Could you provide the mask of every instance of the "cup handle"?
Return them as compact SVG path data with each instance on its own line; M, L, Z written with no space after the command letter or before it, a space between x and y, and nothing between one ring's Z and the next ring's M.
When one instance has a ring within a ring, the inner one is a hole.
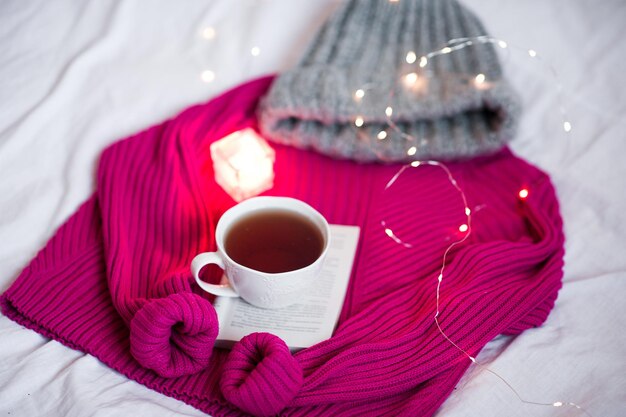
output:
M201 253L194 257L191 263L191 270L196 281L202 289L210 293L218 296L235 297L240 297L229 284L222 285L210 284L201 280L199 276L200 270L205 266L211 264L215 264L224 270L225 269L223 261L220 255L216 252L204 252L206 253Z

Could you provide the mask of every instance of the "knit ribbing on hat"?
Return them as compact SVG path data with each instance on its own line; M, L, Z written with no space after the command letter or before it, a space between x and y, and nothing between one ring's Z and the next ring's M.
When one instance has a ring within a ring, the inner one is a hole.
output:
M299 64L279 76L263 101L259 111L260 129L266 137L275 142L318 151L335 157L366 161L403 161L422 158L457 159L493 152L513 138L520 109L518 98L505 79L493 45L477 42L463 49L431 58L425 68L405 62L407 53L412 50L418 57L440 49L453 39L487 35L484 27L474 15L455 0L410 0L398 2L371 0L350 0L340 7L323 26ZM391 118L401 132L389 128L385 110L389 105L393 110ZM402 76L413 72L419 77L413 85L407 87ZM476 87L475 76L482 73L486 80ZM359 88L364 90L364 97L356 99L354 95ZM387 135L383 141L378 138L379 131L386 131ZM355 126L356 118L363 118L363 127ZM413 146L416 153L406 153Z
M385 192L385 186L400 169L400 165L364 164L332 158L286 146L273 145L276 155L274 188L267 193L298 198L318 209L332 224L354 224L362 228L359 248L337 329L330 339L292 355L280 339L266 334L252 335L237 343L231 352L213 347L215 320L209 298L197 288L188 267L195 253L214 250L214 221L235 202L215 183L209 149L212 142L242 128L256 127L255 111L260 97L266 93L273 79L265 78L245 84L201 106L192 107L175 118L110 146L101 157L96 192L55 234L0 299L3 313L21 324L93 356L135 381L192 405L216 417L278 414L293 416L431 416L452 391L471 361L441 335L434 322L436 284L444 250L459 237L459 225L466 221L463 202L443 171L430 165L408 170ZM474 357L484 345L501 333L515 334L543 323L554 304L561 283L564 239L557 200L548 176L505 150L496 154L448 165L472 208L472 236L449 252L441 292L440 324L448 337ZM414 246L410 250L388 238L381 226L381 220ZM523 187L530 193L523 201L517 194Z

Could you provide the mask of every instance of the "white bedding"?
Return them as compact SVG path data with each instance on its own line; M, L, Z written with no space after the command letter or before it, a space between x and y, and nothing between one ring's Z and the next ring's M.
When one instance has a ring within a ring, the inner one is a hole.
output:
M4 0L0 2L0 292L8 288L20 271L60 225L93 190L95 164L102 149L114 141L160 121L241 82L293 66L321 22L336 6L337 0L311 1L277 0L154 1ZM626 415L626 217L626 145L625 128L626 100L624 24L626 20L626 3L621 0L587 1L557 0L468 0L464 2L480 16L492 35L508 42L511 51L506 61L508 76L521 93L526 107L520 131L512 146L515 152L551 174L560 199L567 240L564 284L554 309L545 325L513 339L501 338L491 343L478 357L516 389L525 400L541 402L572 401L586 408L595 417ZM0 416L203 416L203 412L150 390L112 371L96 359L53 342L0 316ZM471 369L436 416L584 416L582 412L567 407L555 408L523 404L503 382L489 373ZM566 135L558 105L565 105L573 130ZM548 65L552 64L563 87L562 101ZM207 41L201 33L206 26L215 27L216 37ZM215 79L207 84L199 77L204 70L214 71ZM525 51L534 48L542 61L530 58ZM255 57L249 51L257 45L261 53Z

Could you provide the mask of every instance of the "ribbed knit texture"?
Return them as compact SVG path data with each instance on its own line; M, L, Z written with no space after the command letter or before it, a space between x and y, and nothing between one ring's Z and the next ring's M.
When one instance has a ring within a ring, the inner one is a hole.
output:
M459 237L458 227L464 220L462 200L439 168L419 167L398 178L397 185L384 192L384 186L400 167L392 165L358 164L276 144L275 187L266 194L290 196L304 200L320 211L331 223L360 225L362 232L359 250L337 330L331 339L291 355L282 341L271 335L254 333L229 351L213 348L217 322L208 296L196 287L188 266L196 253L215 249L213 231L218 217L235 203L215 184L209 150L210 143L236 130L256 126L255 114L259 98L269 89L272 78L264 78L243 85L203 105L192 107L173 119L112 145L101 155L96 191L58 231L0 299L4 314L23 325L94 356L131 379L217 416L267 415L314 416L431 416L446 398L471 362L440 335L434 323L436 279L445 248ZM504 150L495 155L448 165L474 208L472 236L450 253L441 292L441 325L449 337L473 356L498 333L516 334L543 322L553 306L562 278L563 236L557 201L548 176ZM409 249L392 242L380 225L383 220L414 247ZM519 200L518 191L525 186L531 192L526 200ZM206 279L218 279L220 274L212 273Z
M260 128L264 135L275 142L310 148L335 157L366 161L404 161L416 158L459 159L496 151L514 137L520 106L517 96L505 79L493 44L473 40L473 44L460 50L430 58L426 66L420 68L420 57L439 50L455 39L489 36L476 16L455 0L404 0L397 2L374 0L350 0L342 4L321 29L297 66L280 75L260 107ZM392 118L403 134L387 127L386 106L393 108ZM408 88L403 77L414 72L419 80ZM405 57L410 50L416 54L415 62L408 64ZM478 74L483 74L486 80L476 87L475 79ZM387 139L379 140L377 136L381 130L387 130ZM354 98L357 89L364 89L364 98ZM357 116L365 120L362 127L355 127ZM417 151L409 156L407 151L414 146ZM450 47L458 47L462 43L457 42Z
M303 381L302 369L290 352L286 344L276 336L266 333L254 333L245 337L234 346L224 366L220 387L225 397L243 410L255 415L266 416L275 415L297 395Z

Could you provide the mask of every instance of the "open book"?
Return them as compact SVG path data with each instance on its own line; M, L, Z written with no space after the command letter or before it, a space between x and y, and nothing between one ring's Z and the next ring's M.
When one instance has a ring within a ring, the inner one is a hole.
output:
M229 348L237 341L250 333L259 332L271 333L283 339L292 351L308 347L331 337L340 314L349 281L357 247L360 229L356 226L330 225L331 244L321 273L310 292L298 303L279 309L263 309L253 306L239 298L217 297L214 304L219 320L219 332L215 346Z

